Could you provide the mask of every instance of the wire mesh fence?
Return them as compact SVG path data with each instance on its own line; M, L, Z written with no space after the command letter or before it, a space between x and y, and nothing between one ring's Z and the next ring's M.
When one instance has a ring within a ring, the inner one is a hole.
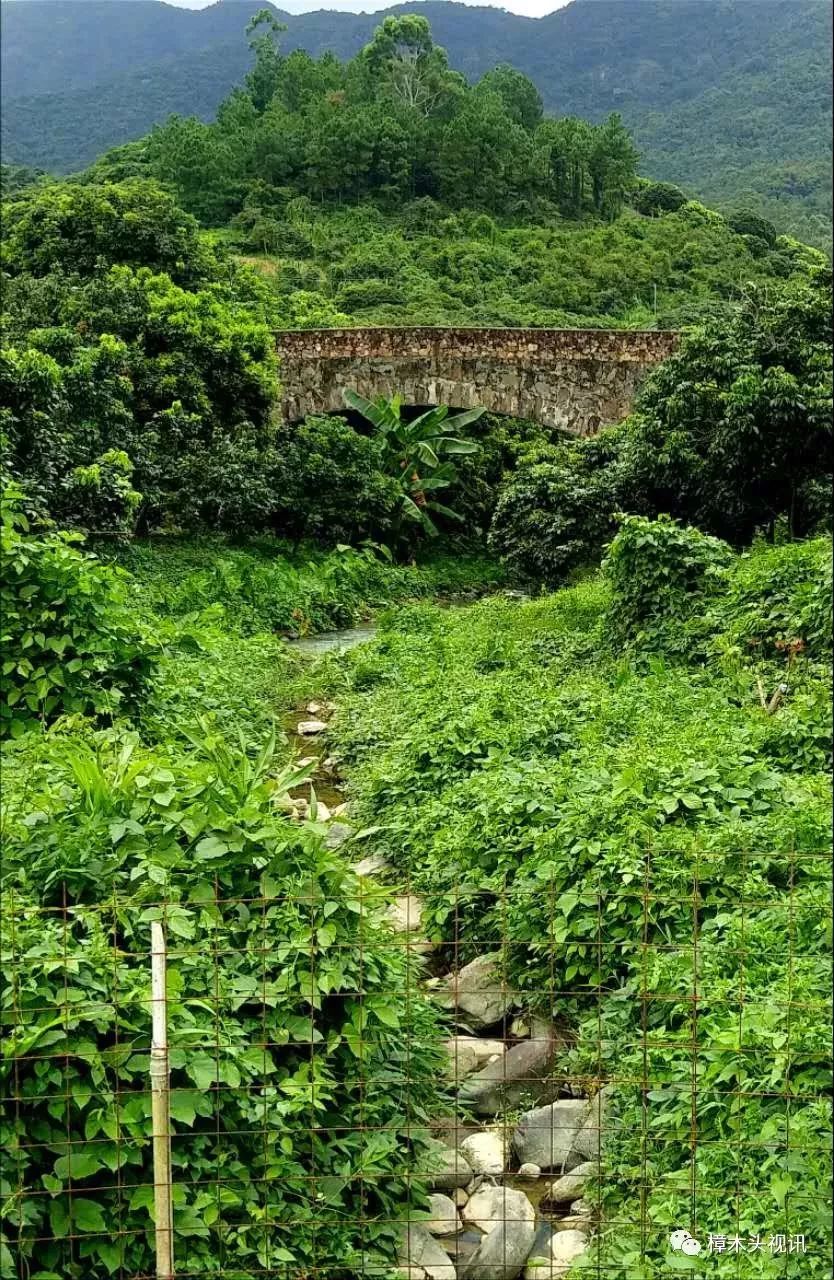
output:
M219 878L171 877L158 897L117 895L104 902L76 902L66 881L52 886L52 906L36 906L10 888L4 895L3 1275L22 1280L85 1277L332 1278L405 1275L411 1280L499 1280L580 1275L640 1278L692 1270L736 1277L830 1275L830 978L819 943L829 914L829 857L740 851L731 858L696 849L661 869L646 848L614 891L609 874L571 894L545 879L534 885L460 883L442 902L418 901L407 882L385 885L373 876L315 876L290 888L254 873L251 896L227 898ZM165 967L164 1018L152 990L153 960ZM172 1257L166 1258L164 1205L170 1204ZM159 1152L170 1146L170 1176Z

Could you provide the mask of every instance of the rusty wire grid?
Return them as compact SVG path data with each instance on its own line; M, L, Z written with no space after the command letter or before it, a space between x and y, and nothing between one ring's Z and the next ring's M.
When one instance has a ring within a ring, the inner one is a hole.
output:
M168 885L162 902L118 898L78 907L63 892L52 908L35 907L11 890L4 895L3 1275L20 1280L111 1276L118 1280L158 1277L153 1225L154 1180L149 1066L151 922L161 920L167 940L167 1009L175 1276L243 1280L406 1276L414 1280L499 1280L523 1274L538 1280L564 1275L575 1255L577 1274L635 1280L696 1268L727 1276L822 1276L830 1272L830 1232L826 1233L826 1104L830 1094L830 988L815 943L828 912L829 858L740 852L734 863L735 914L723 924L703 907L716 856L695 851L677 899L655 893L651 850L644 853L642 875L633 884L584 890L578 916L548 882L483 891L460 883L442 925L421 932L409 882L387 888L360 877L351 896L329 900L319 885L291 897L255 881L249 898L225 898L215 883ZM657 928L658 903L674 926Z

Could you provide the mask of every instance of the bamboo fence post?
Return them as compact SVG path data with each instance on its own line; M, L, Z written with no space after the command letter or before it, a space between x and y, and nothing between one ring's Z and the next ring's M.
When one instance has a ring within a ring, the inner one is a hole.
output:
M166 945L164 932L160 922L151 922L151 952L152 1040L150 1058L152 1109L156 1271L157 1280L174 1280L173 1251L172 1187L169 1106L169 1067L167 1034Z

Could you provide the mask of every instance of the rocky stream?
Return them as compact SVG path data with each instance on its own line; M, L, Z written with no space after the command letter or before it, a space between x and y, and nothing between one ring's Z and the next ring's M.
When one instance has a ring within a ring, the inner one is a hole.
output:
M452 1032L444 1044L448 1053L448 1082L457 1099L454 1117L440 1116L435 1124L436 1159L426 1180L430 1188L429 1219L410 1222L403 1231L397 1274L406 1280L553 1280L567 1275L573 1262L590 1249L595 1225L594 1205L582 1195L599 1170L605 1087L590 1097L577 1096L555 1078L556 1059L567 1044L564 1029L526 1016L517 995L503 982L498 954L481 954L460 968L447 966L424 934L422 902L415 894L397 891L388 863L378 853L353 864L358 874L390 885L392 899L387 910L392 929L424 960L420 979L448 1016ZM297 709L285 720L288 733L302 758L313 764L318 821L326 821L330 848L347 847L352 831L335 759L325 751L331 704L317 699ZM294 644L313 655L350 648L371 638L373 627L366 626L318 636ZM292 800L299 819L307 816L310 802L300 793Z

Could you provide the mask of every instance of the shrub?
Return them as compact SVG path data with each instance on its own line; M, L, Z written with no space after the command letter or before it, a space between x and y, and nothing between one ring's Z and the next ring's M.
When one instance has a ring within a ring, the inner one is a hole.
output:
M769 220L750 210L740 210L727 215L727 222L731 229L737 233L763 242L769 248L775 246L778 236L777 229Z
M459 457L456 463L457 479L449 494L466 514L468 529L484 533L489 529L498 497L502 487L521 459L534 448L542 448L552 443L553 433L539 424L528 420L502 415L485 413L480 419L469 426L469 436L479 445L478 452Z
M589 440L534 449L522 459L499 493L489 537L490 546L516 571L550 584L561 581L571 570L598 560L603 544L614 528L614 514L622 497L618 457L622 433L612 428Z
M196 220L178 206L172 195L156 182L145 178L86 185L70 182L29 189L25 197L8 204L6 230L9 259L19 269L40 277L54 270L90 275L100 272L102 264L123 263L136 268L148 266L168 274L174 282L188 287L215 277L218 264L212 249L201 235Z
M347 326L352 322L349 315L337 309L334 302L316 289L302 288L291 292L280 299L280 327L294 329L310 329Z
M650 374L640 391L624 448L627 492L644 512L665 512L739 545L752 542L755 532L786 516L792 537L807 535L819 521L818 481L831 478L831 268L817 268L801 279L767 290L751 288L730 316L708 320L683 336L679 350Z
M65 533L30 534L28 520L21 510L22 495L11 487L3 501L2 546L2 657L0 724L3 734L19 735L31 719L51 720L64 713L111 715L121 706L133 706L153 667L154 646L148 637L138 632L126 603L127 575L77 548L80 537Z
M406 237L423 233L433 233L444 215L442 207L432 197L424 196L415 199L404 205L401 215L403 231Z
M717 226L724 224L725 220L722 214L695 200L688 200L681 208L680 212L686 221L696 224L703 224Z
M675 213L686 204L687 198L684 192L674 184L666 182L647 182L640 185L631 200L632 205L636 211L646 216L657 216L664 213Z
M821 662L829 662L832 643L832 563L830 538L819 538L803 543L789 543L779 546L760 544L737 560L720 604L721 626L726 635L748 652L769 659L788 655L792 647Z
M194 222L154 183L87 185L53 184L12 206L8 261L11 290L6 316L10 347L0 362L0 397L6 407L0 416L11 471L58 519L70 515L87 525L106 515L116 517L114 456L125 452L135 468L135 489L142 493L140 522L145 529L194 514L202 520L228 504L224 496L213 503L213 490L241 436L256 445L243 486L255 486L271 436L270 415L277 388L270 288L256 273L223 260ZM118 503L135 504L123 484Z
M110 732L88 740L59 736L29 782L40 812L36 824L21 823L6 857L4 1007L12 1008L1 1080L21 1100L7 1116L3 1143L14 1151L14 1186L24 1192L4 1202L20 1265L27 1273L58 1273L70 1280L103 1280L121 1269L136 1275L152 1272L153 1191L148 1084L149 1019L148 1006L149 921L165 918L168 935L168 1029L172 1068L171 1113L175 1130L174 1247L191 1274L210 1274L220 1253L227 1269L241 1275L286 1264L303 1275L317 1268L337 1280L393 1262L400 1217L420 1207L420 1188L409 1177L429 1146L423 1108L435 1102L443 1058L434 1012L414 984L414 957L392 942L379 899L364 897L344 858L325 849L322 826L291 824L277 807L304 774L275 762L271 743L228 746L204 724L199 748L186 755L141 749L133 737Z
M308 537L330 545L382 534L389 523L398 498L397 482L382 473L379 442L355 431L342 417L312 416L297 426L284 428L277 444L278 459L274 479L276 519L282 532L297 540Z
M347 283L340 288L336 296L336 301L339 306L350 312L367 309L388 304L403 304L406 296L401 288L395 281L371 278Z
M110 449L90 465L74 468L66 482L66 508L64 514L70 523L94 532L124 535L133 532L141 496L131 485L133 465L125 452Z
M469 234L478 239L482 239L493 242L497 235L497 226L493 219L485 214L479 214L471 220L469 227Z
M690 614L695 599L702 599L723 576L721 572L731 560L731 551L728 545L695 529L682 526L667 516L651 519L633 515L622 517L619 531L609 547L603 563L603 571L612 591L609 621L613 633L630 640L638 640L652 635L659 625L682 620Z

